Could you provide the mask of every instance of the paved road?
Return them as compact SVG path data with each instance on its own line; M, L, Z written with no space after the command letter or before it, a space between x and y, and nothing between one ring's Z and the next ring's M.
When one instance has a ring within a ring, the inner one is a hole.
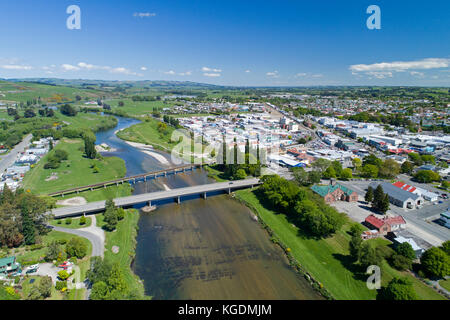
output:
M259 185L259 179L252 178L254 179L249 179L230 182L213 183L182 188L178 188L166 191L161 191L119 198L114 199L115 204L122 207L145 203L149 201L161 200L175 198L182 196L186 196L200 194L206 192L221 191L230 189L233 190L238 188L242 188ZM105 206L105 201L100 201L78 206L73 206L54 209L50 212L56 217L59 218L97 212L104 210Z
M0 163L0 174L2 173L15 162L16 159L18 154L24 151L26 147L28 147L29 144L32 138L32 134L29 134L18 144L5 156L1 158Z
M92 256L98 256L103 257L104 253L104 239L95 229L100 229L102 233L104 231L97 227L96 226L96 221L95 216L91 216L92 221L92 225L88 228L76 229L71 229L53 226L51 226L53 230L76 235L87 239L91 242L92 246Z

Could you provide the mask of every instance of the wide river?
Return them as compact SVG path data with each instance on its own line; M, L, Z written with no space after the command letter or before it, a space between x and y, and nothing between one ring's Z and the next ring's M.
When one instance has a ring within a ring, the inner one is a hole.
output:
M133 270L144 282L146 293L158 299L321 299L306 280L293 271L281 249L270 241L268 235L252 217L251 210L226 195L216 195L205 200L197 198L185 201L179 205L171 202L159 203L156 210L148 214L141 213L137 238L136 256L133 265ZM116 128L97 134L97 144L106 143L118 151L103 155L120 157L126 161L127 175L133 175L161 169L172 165L170 155L159 151L155 151L166 158L171 164L162 165L158 160L121 140L114 135L119 130L140 122L136 120L118 117L119 122ZM163 190L213 182L202 169L135 184L134 194L152 191Z

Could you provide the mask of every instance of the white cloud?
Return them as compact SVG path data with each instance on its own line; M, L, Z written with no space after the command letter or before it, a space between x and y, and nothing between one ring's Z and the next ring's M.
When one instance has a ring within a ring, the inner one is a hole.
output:
M188 76L192 75L192 72L190 71L185 72L179 73L180 76Z
M175 75L176 74L175 71L171 70L170 71L164 72L162 73L170 75Z
M211 72L220 73L223 71L220 69L211 68L207 67L203 67L202 70L204 72Z
M222 75L219 73L203 73L204 76L209 77L219 77Z
M351 65L348 69L354 72L375 72L392 71L401 72L412 69L426 69L445 68L449 67L450 63L450 59L440 58L428 58L420 60L412 61L403 61L389 62L385 62L370 64L361 64Z
M268 72L265 74L269 77L278 78L279 76L278 71L274 71L272 72Z
M250 73L251 71L250 70L246 70L245 73Z
M411 71L410 74L411 75L413 76L424 77L425 75L423 72Z
M314 74L310 76L314 78L320 78L324 76L321 74Z
M69 64L62 64L61 68L62 67L65 71L76 71L80 70L80 68Z
M367 75L372 76L378 79L384 79L388 77L392 78L393 77L393 73L388 71L384 72L378 72L372 71L374 72L366 72Z
M147 71L147 67L144 66L140 68L140 70L145 71Z
M33 67L26 65L22 65L8 64L6 65L1 65L0 68L10 70L29 70L33 69Z
M306 73L298 73L294 76L297 77L303 77L307 75Z

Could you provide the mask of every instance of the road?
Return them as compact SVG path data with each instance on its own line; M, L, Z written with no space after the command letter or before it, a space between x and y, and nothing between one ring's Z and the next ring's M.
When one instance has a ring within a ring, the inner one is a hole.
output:
M226 182L207 184L188 187L142 194L119 198L114 199L114 203L118 206L123 207L145 203L151 201L161 200L193 195L217 191L224 191L255 186L259 184L259 179L254 178L252 179L241 180L230 182ZM65 207L54 209L49 213L53 214L56 218L61 218L97 212L104 210L105 206L105 201L97 201L85 205Z
M24 152L24 151L28 146L32 138L32 134L29 134L18 144L5 156L1 158L0 163L0 174L2 173L15 162L17 157L19 153Z
M96 226L96 221L95 216L91 216L92 222L91 226L86 228L78 229L71 229L53 226L50 226L53 230L76 235L87 239L91 242L92 246L92 256L97 256L104 257L104 244L105 240L104 231L100 228Z

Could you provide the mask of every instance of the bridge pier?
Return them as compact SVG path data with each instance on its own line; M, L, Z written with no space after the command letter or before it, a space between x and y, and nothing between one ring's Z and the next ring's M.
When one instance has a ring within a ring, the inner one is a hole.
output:
M228 194L231 194L231 188L228 188Z
M176 199L177 204L180 204L181 202L180 197L179 195Z
M202 198L206 200L207 199L207 195L205 191L202 196L204 197Z
M148 201L148 206L151 207L152 206L152 202L150 201Z

